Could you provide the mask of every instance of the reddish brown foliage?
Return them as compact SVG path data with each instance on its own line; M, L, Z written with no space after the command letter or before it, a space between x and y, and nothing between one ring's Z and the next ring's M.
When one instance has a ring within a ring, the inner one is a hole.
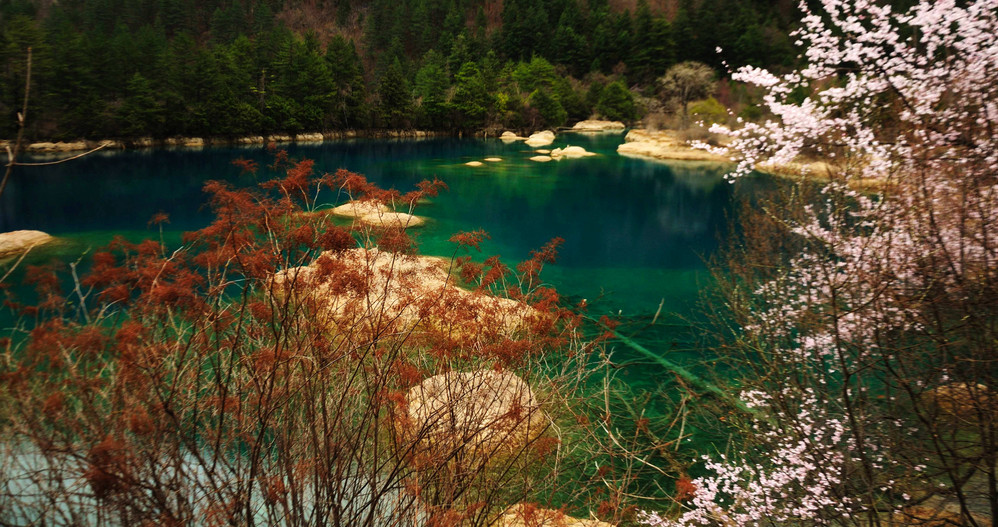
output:
M242 158L239 158L231 162L233 165L240 168L242 173L246 173L255 174L258 169L258 165L256 161Z
M367 467L378 466L383 477L432 504L430 512L414 501L393 504L411 517L442 525L483 524L535 485L555 485L533 474L562 454L558 438L543 435L496 460L471 460L456 452L427 452L410 412L410 390L441 372L496 368L531 373L530 382L547 382L540 358L564 345L579 321L560 309L555 291L533 285L543 264L553 261L558 239L538 250L517 275L493 256L480 265L463 256L452 264L477 291L457 290L452 277L438 267L418 268L415 241L401 228L355 230L334 225L332 218L311 213L320 185L384 201L412 204L446 187L435 179L406 194L378 189L362 176L344 170L315 180L312 161L290 162L278 151L275 165L287 169L286 176L249 191L213 181L205 185L215 217L210 225L184 236L184 246L175 252L154 241L133 243L119 237L94 255L91 271L79 281L88 291L77 314L67 316L58 278L49 268L29 269L29 279L43 295L41 304L21 310L39 316L23 348L5 355L10 364L0 375L18 410L17 434L46 452L64 452L68 471L82 458L86 467L74 474L89 483L89 494L133 523L240 523L252 507L261 507L279 516L320 492L335 504L370 497ZM360 242L372 243L391 261L381 268L368 258L347 259ZM488 234L478 231L453 236L460 249L478 249ZM424 293L417 288L431 270L438 273L442 289ZM526 419L529 409L515 405L498 421ZM397 289L387 301L385 273L392 274ZM489 296L507 287L518 302ZM236 162L243 170L256 170L255 162ZM358 516L341 520L341 524L363 523ZM189 464L196 478L177 469ZM547 387L552 394L569 388Z
M391 227L383 230L382 234L377 239L378 247L382 250L393 253L406 254L415 254L416 250L416 245L410 236L406 233L405 229L397 227Z
M675 486L675 499L678 501L685 501L692 498L696 494L697 487L689 476L683 473L676 481Z
M61 392L53 392L45 399L42 410L45 415L51 419L56 418L63 410L65 402L65 395Z
M476 251L480 250L480 245L483 240L491 238L484 230L475 230L477 231L465 232L460 232L455 234L450 237L449 241L458 245L459 249L461 247L474 248Z
M148 223L149 226L167 224L169 223L169 215L163 212L158 212L152 216Z
M91 449L88 455L89 467L83 475L91 487L95 495L100 499L105 498L112 494L125 490L127 486L127 464L128 460L125 443L118 438L108 435Z

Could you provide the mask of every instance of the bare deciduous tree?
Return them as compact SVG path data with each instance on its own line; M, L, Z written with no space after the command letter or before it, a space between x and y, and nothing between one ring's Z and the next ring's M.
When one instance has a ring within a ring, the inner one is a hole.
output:
M703 98L710 94L714 87L715 79L715 72L708 65L694 61L686 61L670 67L663 76L658 79L658 83L665 102L672 102L678 104L681 108L682 114L682 126L685 130L689 125L688 104L692 101Z

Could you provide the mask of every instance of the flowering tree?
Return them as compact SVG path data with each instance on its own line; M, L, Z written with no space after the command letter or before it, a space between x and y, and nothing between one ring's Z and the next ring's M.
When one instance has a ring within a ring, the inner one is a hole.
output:
M809 176L785 195L750 213L743 238L730 254L730 272L722 276L724 302L731 307L737 339L732 346L745 370L743 399L758 412L744 419L744 448L719 460L708 460L705 475L690 482L694 489L672 514L645 514L649 525L755 525L788 522L811 524L945 521L980 526L998 515L998 398L993 385L998 363L998 230L998 38L998 1L923 1L904 13L870 0L823 0L800 3L804 21L797 35L808 66L783 76L747 66L732 77L765 88L770 120L725 130L740 161L732 177L740 177L762 164Z

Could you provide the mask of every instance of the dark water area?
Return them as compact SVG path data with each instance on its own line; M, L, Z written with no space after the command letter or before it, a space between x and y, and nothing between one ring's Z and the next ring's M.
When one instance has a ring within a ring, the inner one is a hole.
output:
M429 222L414 232L423 254L451 256L455 247L446 240L455 232L482 229L492 236L482 247L481 258L498 253L511 266L554 237L564 238L557 265L547 266L542 277L573 302L587 298L591 315L613 314L626 322L622 330L653 350L689 364L701 359L684 320L697 315L693 306L708 279L704 263L726 234L736 196L752 195L767 185L765 180L750 180L731 185L722 178L728 167L716 164L682 162L666 163L621 156L615 153L623 134L564 134L546 149L576 144L600 155L542 163L529 160L536 152L521 142L504 143L496 139L355 140L285 147L292 158L314 158L317 174L343 168L363 174L380 186L408 192L421 180L438 177L450 188L415 211ZM250 186L277 175L263 170L257 175L243 174L231 162L238 158L254 159L262 168L272 162L272 153L261 146L247 147L135 151L103 153L56 166L23 168L13 175L0 204L0 231L37 228L63 240L51 248L34 251L29 259L32 264L55 258L70 262L108 242L116 233L134 240L160 236L157 228L148 226L151 216L162 211L170 215L163 239L177 245L183 232L202 227L212 219L202 189L206 180L224 180L235 186ZM346 198L330 192L319 197L321 203L332 205ZM488 157L503 159L471 168L464 163ZM642 371L635 376L649 380L663 372ZM654 326L648 325L661 304L662 315ZM623 361L631 355L625 347L617 348Z

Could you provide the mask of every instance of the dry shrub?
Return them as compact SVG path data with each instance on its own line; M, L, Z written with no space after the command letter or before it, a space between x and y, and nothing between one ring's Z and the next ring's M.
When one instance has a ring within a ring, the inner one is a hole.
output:
M276 164L287 176L264 183L264 190L233 189L217 181L206 185L216 220L186 237L184 245L172 251L152 241L135 244L119 239L95 255L92 271L81 278L73 312L51 273L39 271L33 275L43 305L17 307L23 329L2 354L3 443L0 458L0 506L7 522L55 525L104 524L488 525L511 505L529 498L572 501L585 494L572 477L579 466L591 466L577 401L589 375L589 352L597 347L580 341L579 318L560 308L556 292L537 286L543 264L553 261L557 242L542 248L514 271L492 258L478 265L466 258L437 261L414 256L414 243L401 229L338 225L328 215L310 214L319 188L326 187L355 197L408 208L443 186L431 181L406 194L378 189L358 175L343 170L315 179L310 161L294 162L279 154ZM487 437L454 424L463 411L464 420L521 437L513 443L505 433ZM476 248L484 233L464 233L454 238L460 252ZM451 273L463 267L474 290L459 288ZM453 397L415 396L424 387ZM511 386L519 396L503 398Z

